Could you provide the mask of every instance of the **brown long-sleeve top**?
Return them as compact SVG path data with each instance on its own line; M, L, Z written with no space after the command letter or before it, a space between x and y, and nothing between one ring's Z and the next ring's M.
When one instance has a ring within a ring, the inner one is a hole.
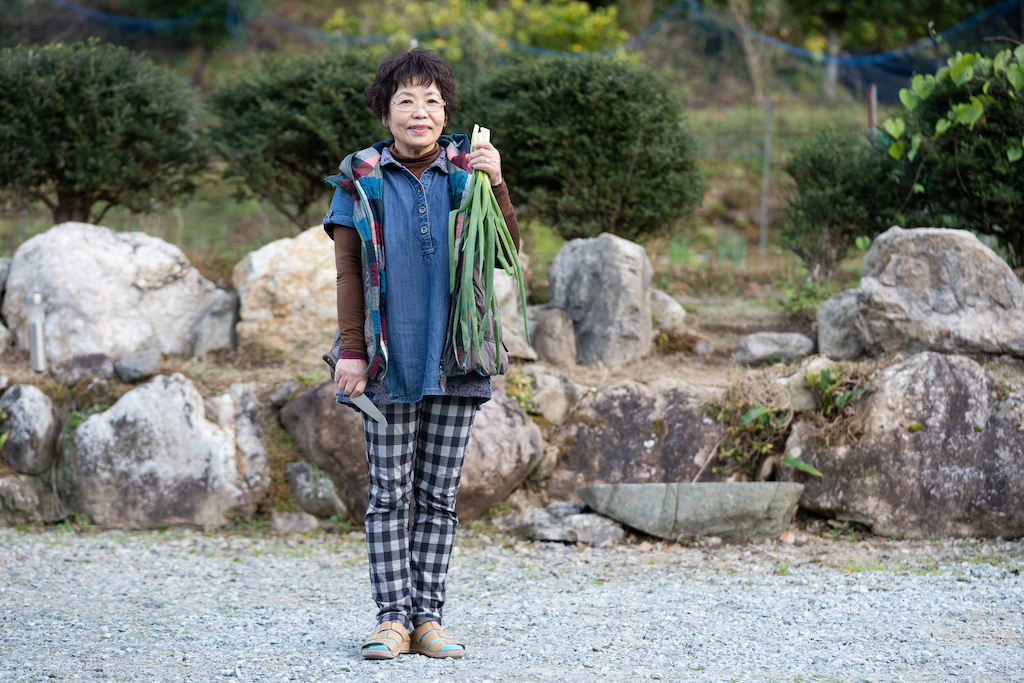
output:
M337 271L337 309L341 340L340 358L366 359L366 349L364 337L364 306L361 259L361 243L358 233L353 229L333 230L334 247ZM499 207L516 249L520 247L520 232L514 209L511 203L505 180L492 188ZM441 152L440 146L435 143L434 149L420 157L403 157L391 149L392 156L418 178L437 158Z

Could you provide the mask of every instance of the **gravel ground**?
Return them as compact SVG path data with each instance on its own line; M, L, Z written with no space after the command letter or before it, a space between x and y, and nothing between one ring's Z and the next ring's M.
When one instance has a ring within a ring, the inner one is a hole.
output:
M450 572L446 627L469 645L465 659L441 661L410 654L389 662L362 662L356 648L372 627L375 609L369 597L365 551L360 535L299 537L229 536L177 530L147 533L1 530L0 535L0 681L107 680L162 681L573 681L683 680L688 681L1024 681L1024 545L1020 542L902 542L875 538L859 542L811 537L802 548L774 543L688 548L643 544L602 549L524 542L467 531L460 534Z

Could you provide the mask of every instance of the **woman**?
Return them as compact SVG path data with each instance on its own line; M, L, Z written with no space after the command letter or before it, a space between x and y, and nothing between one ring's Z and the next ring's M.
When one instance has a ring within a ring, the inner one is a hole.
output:
M379 608L376 625L360 652L367 659L390 659L410 650L433 657L463 657L466 648L441 629L446 575L457 522L455 503L464 455L477 408L491 397L487 367L445 368L444 355L450 313L448 212L460 205L472 170L486 171L514 242L519 247L519 230L502 175L500 153L491 143L479 143L471 149L466 135L442 136L442 130L459 105L450 65L433 52L417 48L382 61L366 93L367 104L393 137L345 158L339 174L327 180L337 188L323 226L335 242L339 327L329 363L334 361L339 403L364 394L382 411L386 425L363 414L370 492L365 520L372 595ZM409 500L414 501L414 518L409 529Z

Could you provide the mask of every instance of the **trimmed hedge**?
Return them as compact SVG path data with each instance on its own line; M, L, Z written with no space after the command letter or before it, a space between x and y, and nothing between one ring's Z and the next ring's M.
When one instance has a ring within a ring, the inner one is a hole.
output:
M239 183L240 195L254 194L269 201L300 229L305 229L321 217L313 214L313 208L331 195L324 178L333 174L344 156L391 135L372 114L365 101L364 91L375 75L379 54L328 52L266 61L263 72L236 80L212 95L208 106L219 121L210 130L214 148L231 164L226 175Z
M99 222L110 207L123 205L138 213L189 194L195 190L196 175L206 166L206 155L195 128L198 106L194 92L171 71L125 49L92 40L86 43L48 45L43 47L3 49L0 56L0 192L22 202L43 201L52 211L55 224L67 221Z
M492 129L492 139L502 154L504 170L514 202L528 204L528 214L548 224L564 238L592 237L606 231L628 239L667 233L680 222L692 219L705 190L694 141L686 126L685 117L668 84L648 68L617 59L539 60L508 65L469 89L464 95L463 112L455 118L453 130L470 130L475 122Z

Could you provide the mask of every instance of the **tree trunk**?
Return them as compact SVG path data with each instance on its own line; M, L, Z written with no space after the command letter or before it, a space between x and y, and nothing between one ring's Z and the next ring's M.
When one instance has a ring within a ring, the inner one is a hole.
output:
M834 101L836 97L839 71L837 62L831 61L827 61L825 67L824 91L826 98L830 101ZM841 35L839 30L835 28L830 28L828 32L827 41L827 54L831 57L838 57L841 47Z
M89 223L91 211L96 201L95 197L75 193L57 188L57 203L52 212L55 225L70 221Z

